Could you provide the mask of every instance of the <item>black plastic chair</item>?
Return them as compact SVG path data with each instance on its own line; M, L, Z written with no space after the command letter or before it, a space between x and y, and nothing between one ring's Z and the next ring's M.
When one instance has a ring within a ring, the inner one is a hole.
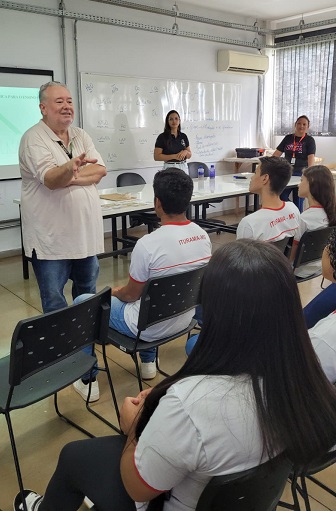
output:
M160 220L157 216L155 212L149 211L151 212L146 212L132 213L129 218L130 218L130 226L131 228L139 226L143 224L147 225L148 231L150 233L156 228L160 227ZM116 181L116 186L119 187L146 184L145 180L140 174L128 172L124 172L118 175ZM122 227L123 231L127 233L126 222L126 216L123 216L122 219L123 226ZM136 241L138 239L133 237Z
M300 496L303 500L306 511L311 511L311 509L306 481L307 479L321 488L331 495L336 498L336 492L314 477L313 476L332 465L336 463L336 451L330 452L323 455L317 460L305 467L294 467L294 471L290 474L291 488L294 504L291 504L280 501L278 506L295 511L300 510L298 496Z
M157 369L162 375L169 376L165 372L160 369L158 362L158 347L185 334L189 335L191 330L196 326L197 321L193 319L188 326L181 331L152 342L141 341L141 332L150 326L182 314L196 307L199 303L200 288L205 266L182 273L154 278L148 280L142 292L141 299L138 322L138 333L136 339L127 336L120 333L113 329L109 328L108 338L108 342L122 351L130 355L134 362L140 390L142 390L142 383L137 354L140 350L144 350L155 347L157 351L156 356L156 363Z
M272 242L274 246L275 246L288 258L289 258L292 247L294 237L286 237L281 240L275 241Z
M251 469L238 473L213 477L203 491L200 497L195 511L274 511L282 494L291 469L291 463L282 455L276 458Z
M320 260L321 260L323 251L330 235L334 229L334 227L327 227L311 231L306 231L301 238L297 250L293 264L293 269L294 271L302 265ZM312 279L321 275L322 273L322 268L313 274L307 277L295 277L298 283Z
M5 415L21 494L22 496L24 489L15 438L10 414L14 410L24 408L53 395L56 413L65 421L89 437L94 437L91 433L65 416L59 411L57 393L74 382L87 372L93 369L97 359L93 356L93 346L91 355L81 351L83 347L92 345L96 342L104 343L107 338L110 311L111 289L107 288L83 302L57 311L20 321L15 328L12 338L10 355L0 359L0 413ZM107 366L107 371L114 405L117 406L111 377ZM120 430L112 426L118 433Z
M214 232L220 233L223 227L226 223L220 220L208 220L206 214L208 208L213 207L212 202L218 204L223 202L223 199L213 199L210 204L209 202L206 203L202 202L198 203L193 201L193 205L195 208L195 217L194 222L201 226L205 230L209 233ZM198 177L198 168L203 166L204 170L204 177L209 177L209 170L208 166L204 163L200 162L188 162L188 166L189 176L193 179ZM202 206L201 219L199 213L199 207Z

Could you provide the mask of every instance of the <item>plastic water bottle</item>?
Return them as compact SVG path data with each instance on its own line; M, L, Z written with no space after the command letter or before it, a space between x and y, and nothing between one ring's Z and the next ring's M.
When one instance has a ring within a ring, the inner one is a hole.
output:
M200 180L204 180L204 168L200 166L199 168L198 166L198 179Z
M198 166L198 190L200 191L204 191L204 168L200 166L199 168Z
M210 192L213 193L215 192L215 165L211 165L210 168L209 172L210 186Z

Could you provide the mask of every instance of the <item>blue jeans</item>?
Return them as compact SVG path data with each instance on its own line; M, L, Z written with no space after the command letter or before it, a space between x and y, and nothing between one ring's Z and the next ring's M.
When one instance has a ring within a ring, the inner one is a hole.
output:
M336 284L333 283L319 293L303 310L306 323L308 329L313 327L319 321L327 316L335 310L336 310Z
M186 351L187 356L189 356L194 347L198 340L199 336L199 334L194 334L196 335L191 336L187 341L185 349Z
M132 338L136 338L136 335L131 332L125 321L124 316L124 311L126 306L126 302L122 302L117 298L112 296L110 317L109 326L114 329L121 333L126 335ZM151 348L147 350L143 350L139 352L141 362L146 363L155 361L156 355L156 348Z
M285 188L285 189L280 196L280 199L286 202L289 201L289 196L292 191L292 199L293 203L297 206L300 212L302 213L303 209L304 200L303 198L299 198L298 193L298 189L299 188L296 187L292 188ZM303 173L299 171L297 172L293 171L293 176L301 176L302 174Z
M96 291L96 283L99 272L99 265L97 256L93 256L82 259L56 260L42 260L38 259L34 250L31 260L38 284L40 292L43 311L45 313L63 308L68 305L64 296L64 286L70 278L73 282L72 289L72 295L73 299L84 293L94 294Z
M135 339L136 335L132 333L132 332L127 325L124 318L124 313L126 302L121 302L118 298L111 296L111 305L109 325L111 329L112 328L123 334ZM150 349L139 352L141 361L146 363L147 362L151 362L155 360L156 351L155 348L150 348ZM79 303L92 296L92 294L84 294L74 299L74 304ZM92 347L89 346L82 350L91 355L92 351ZM81 377L85 380L89 379L91 373L87 373ZM97 368L95 367L92 373L93 376L96 376L98 372Z

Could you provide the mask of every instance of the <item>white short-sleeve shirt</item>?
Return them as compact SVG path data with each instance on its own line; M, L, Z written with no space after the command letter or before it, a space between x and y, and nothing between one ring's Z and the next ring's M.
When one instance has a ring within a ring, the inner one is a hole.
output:
M328 226L329 221L326 213L322 206L312 206L307 209L300 215L300 219L299 228L294 238L294 243L298 244L303 234L307 231L311 231L322 228ZM307 277L317 272L321 269L321 260L316 262L308 263L301 266L295 271L295 275L301 277Z
M309 329L309 334L312 344L319 359L322 367L327 377L332 383L336 382L336 311L335 311L325 318L321 319L313 328Z
M34 248L38 259L54 260L61 259L81 259L104 252L103 224L99 196L96 185L82 186L74 185L52 190L43 185L46 172L69 161L69 157L59 144L60 138L41 120L38 124L29 129L22 137L19 150L19 160L22 179L21 204L21 210L23 234L23 242L26 256L31 257ZM89 159L97 159L99 164L104 166L104 162L95 148L91 139L87 133L78 127L69 127L68 132L73 156L79 156L84 151Z
M181 223L168 223L151 233L144 236L138 240L131 255L130 278L137 282L145 283L149 278L179 273L194 269L207 263L211 256L211 244L208 234L196 224L189 221ZM173 334L188 326L194 314L193 310L179 316L154 325L142 332L141 339L147 341L151 341L169 334ZM136 336L140 304L140 300L126 304L124 312L125 323Z
M277 209L267 208L263 208L243 218L239 224L237 230L237 239L246 238L267 241L276 241L281 240L286 237L290 237L294 236L299 227L299 221L300 213L297 207L291 202L283 202L282 206Z
M243 375L235 377L225 376L195 376L184 379L170 387L153 414L141 435L135 451L135 465L140 478L153 489L161 491L172 490L170 500L165 502L163 511L189 511L195 509L198 500L204 488L212 477L242 471L258 465L262 462L262 443L255 406L255 398L249 377ZM142 510L146 509L147 505L138 503L137 508Z

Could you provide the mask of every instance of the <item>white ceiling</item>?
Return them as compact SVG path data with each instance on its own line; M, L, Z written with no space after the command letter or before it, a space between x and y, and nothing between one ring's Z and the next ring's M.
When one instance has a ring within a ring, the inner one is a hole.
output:
M253 17L260 20L276 20L303 14L313 13L319 13L325 9L324 19L329 19L335 14L330 11L335 11L335 0L319 0L319 3L315 0L305 0L301 2L293 2L293 0L214 0L183 0L183 3L203 7L206 5L209 9L214 9L243 16ZM178 0L175 1L179 4Z

